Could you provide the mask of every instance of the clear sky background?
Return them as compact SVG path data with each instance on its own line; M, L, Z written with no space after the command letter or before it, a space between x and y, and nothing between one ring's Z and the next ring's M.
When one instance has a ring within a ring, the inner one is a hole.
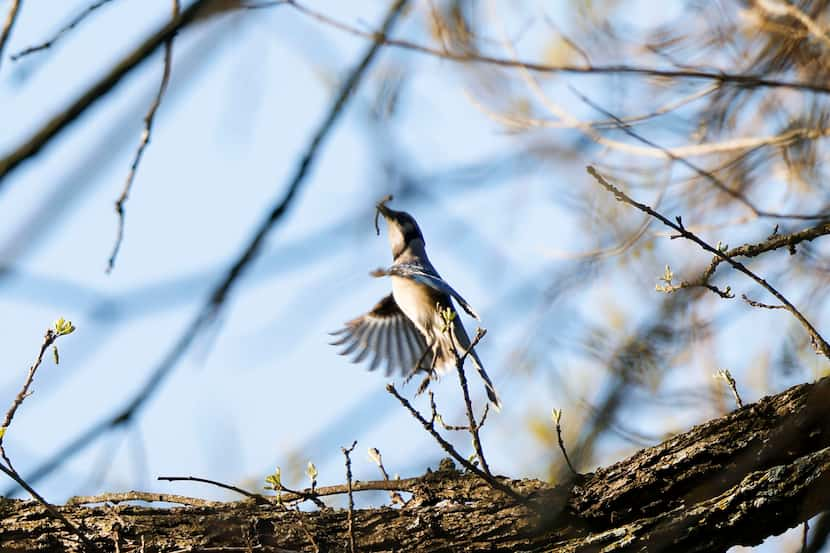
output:
M597 367L569 345L585 323L620 313L618 324L632 328L662 300L653 287L667 260L680 258L698 266L708 259L690 246L650 233L634 264L623 258L592 269L589 286L560 285L583 274L573 255L597 245L575 216L576 187L588 186L581 168L596 161L596 152L567 152L581 137L573 131L541 130L519 139L489 119L469 98L488 91L486 79L446 61L388 49L379 55L361 89L329 137L293 208L271 233L259 257L230 296L217 322L200 338L127 430L111 433L69 460L36 487L55 503L75 494L135 489L230 499L210 487L156 482L158 475L193 475L260 488L264 476L280 465L287 485L303 486L306 461L316 462L321 486L344 481L341 447L358 439L354 468L356 479L378 478L365 450L379 447L389 472L412 477L437 464L443 452L383 389L388 379L338 357L327 333L370 308L390 290L388 280L370 278L367 272L390 262L385 234L374 236L373 203L389 192L400 194L392 206L412 213L422 226L433 263L481 314L488 334L479 349L506 407L486 424L483 439L493 470L514 476L545 477L558 452L551 447L549 429L538 429L553 407L565 407L565 428L576 436L585 405L602 395ZM15 395L49 325L60 316L74 321L78 331L60 340L61 365L45 362L5 441L8 453L23 476L82 431L123 406L173 344L284 188L342 77L359 59L368 43L285 8L232 13L187 30L176 38L171 82L126 208L125 238L112 275L104 273L118 226L112 204L119 195L163 66L159 51L45 150L6 179L0 192L0 402ZM0 65L0 152L8 151L64 106L168 18L169 1L117 0L102 8L47 52ZM39 43L87 5L87 1L26 2L5 53ZM710 404L653 404L647 412L627 412L625 422L645 435L680 429L719 414ZM706 370L689 371L695 360L673 359L670 383L657 382L655 391L710 387L712 369L727 365L736 375L753 362L740 347L715 347ZM388 2L366 2L308 2L310 6L362 29L376 29ZM407 74L394 125L374 130L366 117L384 83L402 71ZM551 92L580 115L590 112L566 86L622 104L607 88L609 80L569 77L552 84ZM736 344L777 327L775 316L764 313L750 325L745 314L731 318L715 344ZM456 381L451 375L433 387L444 417L460 424L462 415ZM492 17L517 35L527 14L542 13L539 4L514 11L492 1L481 17ZM393 33L426 42L426 3L418 1ZM790 379L741 381L746 402L812 376L798 373ZM524 164L508 158L517 145L560 148L548 163ZM601 443L604 465L642 446L612 436ZM519 44L527 59L545 50L544 29L533 28ZM543 7L567 32L568 2ZM476 172L477 164L503 158L505 163ZM664 17L644 7L626 16ZM390 152L400 152L391 171L383 170ZM460 450L472 453L466 436L455 436ZM626 276L603 278L601 271L610 266ZM382 502L381 494L359 497L361 504ZM482 388L473 376L472 387L482 407ZM402 388L411 396L418 382Z

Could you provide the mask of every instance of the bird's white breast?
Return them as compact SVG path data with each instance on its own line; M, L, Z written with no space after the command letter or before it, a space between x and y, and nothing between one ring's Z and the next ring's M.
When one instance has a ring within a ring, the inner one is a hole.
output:
M393 295L396 302L403 312L426 337L430 335L434 323L435 309L435 298L430 288L406 278L391 276Z

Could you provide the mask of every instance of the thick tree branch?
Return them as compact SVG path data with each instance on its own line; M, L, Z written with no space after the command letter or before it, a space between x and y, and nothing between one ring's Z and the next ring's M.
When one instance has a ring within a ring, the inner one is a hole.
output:
M614 551L723 551L734 545L754 545L830 508L830 377L814 383L800 385L706 423L565 486L553 487L537 480L498 479L529 500L531 511L495 490L477 474L459 472L444 462L441 469L405 483L413 498L401 509L386 507L353 511L353 526L356 551L384 551L508 550L577 552ZM58 507L66 516L83 521L85 530L102 550L114 551L113 529L118 522L121 550L137 548L154 551L224 548L229 551L312 550L308 532L321 550L349 551L348 512L344 509L299 513L250 500L225 504L163 509L122 505L107 508L72 505ZM0 548L4 551L78 551L79 544L70 538L66 529L34 501L0 500ZM366 488L355 482L354 493Z

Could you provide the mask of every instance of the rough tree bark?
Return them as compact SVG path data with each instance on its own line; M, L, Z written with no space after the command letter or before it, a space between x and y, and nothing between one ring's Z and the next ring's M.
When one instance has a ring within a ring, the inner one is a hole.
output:
M556 551L568 552L633 551L723 551L734 544L755 545L830 508L830 376L812 384L802 384L694 428L620 462L556 487L534 480L503 480L528 499L520 505L474 476L461 473L446 462L437 470L408 483L413 499L403 508L384 507L354 511L354 531L357 551ZM59 508L104 551L170 552L175 551L348 551L347 511L330 509L302 514L280 506L249 501L163 509L123 504L93 507L68 504ZM34 501L0 500L0 550L9 552L81 551L78 540Z

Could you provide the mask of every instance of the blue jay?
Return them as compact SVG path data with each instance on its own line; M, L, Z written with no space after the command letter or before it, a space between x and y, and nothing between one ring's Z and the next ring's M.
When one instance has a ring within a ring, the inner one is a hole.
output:
M352 362L359 363L372 354L369 370L374 370L385 363L387 376L396 370L409 377L417 371L426 371L430 376L442 373L456 365L455 351L462 355L470 345L470 340L453 304L453 299L476 320L480 318L462 296L442 279L427 257L424 238L418 225L412 216L407 213L390 209L384 204L392 198L389 196L377 204L376 227L378 213L386 220L393 261L391 268L372 272L373 276L390 276L392 281L392 293L384 297L369 312L346 323L344 328L332 334L339 337L332 345L345 346L340 355L348 355L357 352ZM477 353L472 349L469 356L483 381L490 401L498 410L501 403ZM448 310L451 318L449 326L443 313Z

